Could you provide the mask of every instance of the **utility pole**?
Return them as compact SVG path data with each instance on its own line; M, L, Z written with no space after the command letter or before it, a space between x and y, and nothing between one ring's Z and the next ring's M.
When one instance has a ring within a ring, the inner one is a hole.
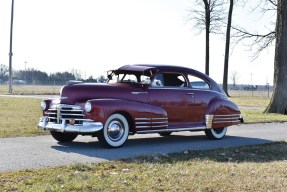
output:
M12 42L13 30L13 26L14 10L14 0L12 0L11 15L10 33L10 45L9 60L9 93L12 94L12 89L13 91L12 86L13 82L12 75L12 58L13 54L12 49Z
M25 61L25 82L27 85L27 70L26 69L27 61Z

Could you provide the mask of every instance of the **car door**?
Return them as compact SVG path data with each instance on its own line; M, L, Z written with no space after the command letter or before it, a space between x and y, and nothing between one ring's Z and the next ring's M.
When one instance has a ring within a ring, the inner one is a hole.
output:
M158 73L149 88L149 92L150 104L153 105L158 106L162 108L167 111L168 116L169 128L181 127L189 127L191 122L192 109L194 102L194 97L193 93L189 87L188 81L183 74L177 73Z
M216 97L217 94L213 91L211 91L211 89L210 85L208 81L200 77L196 76L192 74L188 74L188 80L190 84L191 90L192 94L193 92L194 101L192 106L191 119L192 122L196 122L201 123L205 121L205 114L209 103L212 98Z

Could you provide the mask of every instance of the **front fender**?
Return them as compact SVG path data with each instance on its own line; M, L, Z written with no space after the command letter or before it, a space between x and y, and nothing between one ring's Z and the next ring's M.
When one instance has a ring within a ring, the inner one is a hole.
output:
M104 125L108 117L115 113L121 113L126 114L132 119L130 119L132 124L135 125L135 119L161 118L167 118L167 112L163 109L159 107L151 105L150 104L131 101L120 99L94 99L88 101L91 102L92 106L92 110L90 113L86 113L87 118L97 121L101 121Z

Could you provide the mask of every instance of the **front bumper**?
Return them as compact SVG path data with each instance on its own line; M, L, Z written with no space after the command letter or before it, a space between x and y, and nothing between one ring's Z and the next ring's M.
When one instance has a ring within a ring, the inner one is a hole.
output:
M81 125L72 125L68 124L64 121L63 120L61 124L51 123L47 121L48 117L44 117L46 116L42 117L41 116L39 123L37 124L38 128L45 130L48 130L62 132L84 133L92 133L97 132L103 129L103 124L100 122L83 122L83 124Z

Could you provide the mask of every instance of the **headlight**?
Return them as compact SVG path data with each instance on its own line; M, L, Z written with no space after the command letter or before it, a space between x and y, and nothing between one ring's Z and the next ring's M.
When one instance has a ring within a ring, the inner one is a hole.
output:
M41 104L41 108L44 112L46 109L47 105L45 101L42 101Z
M85 105L85 111L89 113L90 112L92 111L92 105L88 100Z

